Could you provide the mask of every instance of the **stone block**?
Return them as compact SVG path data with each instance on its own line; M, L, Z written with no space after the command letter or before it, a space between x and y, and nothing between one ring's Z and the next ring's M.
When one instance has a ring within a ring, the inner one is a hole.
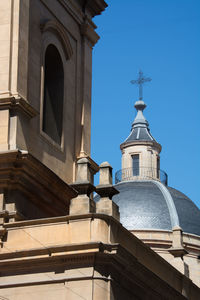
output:
M86 214L89 213L95 212L95 202L86 195L79 195L78 197L71 199L70 208L70 215Z
M101 198L96 204L96 213L100 213L105 214L112 216L119 221L120 218L119 209L118 205L108 198L106 196L105 198Z
M107 162L102 162L104 163L101 163L100 167L100 171L99 184L102 185L109 185L111 184L112 186L112 169L111 165Z

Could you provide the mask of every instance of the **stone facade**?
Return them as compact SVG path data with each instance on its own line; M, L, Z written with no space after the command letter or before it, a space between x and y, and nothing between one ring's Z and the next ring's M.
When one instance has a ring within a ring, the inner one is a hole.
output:
M182 236L183 240L182 243L186 252L184 256L182 261L178 261L178 259L169 251L172 247L173 243L173 232L171 231L153 230L155 231L149 230L133 230L132 233L140 239L152 249L184 274L185 274L200 288L200 265L199 261L200 245L200 237L196 235L183 233ZM184 266L185 263L185 268Z
M1 130L0 145L0 151L14 150L18 149L27 151L58 175L63 180L68 183L75 181L75 163L77 157L90 155L90 131L91 109L92 49L99 37L95 32L95 25L91 20L92 16L100 13L106 6L104 1L94 1L94 5L90 4L84 7L84 1L66 1L62 0L50 1L38 0L34 1L28 0L9 0L0 2L0 60L1 64L0 77L0 126ZM43 88L44 78L44 56L46 48L50 44L56 45L63 62L65 79L64 94L63 123L62 144L58 145L42 131Z
M24 298L28 300L39 299L81 299L96 299L100 300L109 299L119 300L124 299L192 299L197 300L200 294L198 289L191 280L179 272L127 230L111 216L100 214L87 214L76 216L69 216L4 224L5 236L0 255L1 274L0 287L0 296L4 299L14 300Z
M0 245L0 299L14 300L23 299L29 300L58 299L67 300L83 299L88 300L155 299L186 299L195 300L200 298L199 288L186 276L176 269L120 224L120 216L118 206L111 199L117 192L112 182L112 167L106 162L98 166L90 157L91 82L92 49L98 39L92 18L102 12L108 5L102 0L85 1L81 0L0 0L0 60L1 64L0 77ZM60 144L56 143L43 129L45 52L49 44L57 48L63 64L64 78L63 130ZM96 188L93 183L93 176L100 168L100 182ZM93 198L93 190L100 194L100 199L96 204Z

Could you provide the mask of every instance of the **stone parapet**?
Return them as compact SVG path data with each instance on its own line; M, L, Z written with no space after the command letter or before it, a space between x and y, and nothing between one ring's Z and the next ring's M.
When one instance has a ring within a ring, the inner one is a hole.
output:
M196 235L182 232L182 243L183 247L175 247L175 249L172 248L174 236L172 231L162 230L145 230L132 230L131 232L135 235L151 248L175 267L184 273L188 274L190 279L198 286L200 287L200 268L198 265L198 258L200 251L200 237ZM182 262L180 257L174 258L177 254L184 255ZM177 228L179 232L180 229Z
M1 275L4 271L9 272L9 276L4 276L0 283L1 291L7 291L11 288L16 287L22 297L25 285L29 287L32 292L32 285L40 286L40 288L34 292L39 293L42 285L55 283L64 283L68 284L72 281L76 282L76 288L83 279L86 287L89 279L95 280L99 279L105 286L104 293L97 299L111 299L110 291L108 287L108 283L112 283L112 288L116 293L115 286L119 281L122 284L120 292L122 296L127 296L123 290L124 288L131 297L146 297L150 299L159 299L164 298L167 294L169 299L185 299L196 300L200 295L200 290L193 284L191 280L184 276L127 230L117 221L111 216L100 214L85 214L87 215L69 216L37 220L16 222L2 225L6 232L7 239L2 242L2 246L0 250L0 259Z

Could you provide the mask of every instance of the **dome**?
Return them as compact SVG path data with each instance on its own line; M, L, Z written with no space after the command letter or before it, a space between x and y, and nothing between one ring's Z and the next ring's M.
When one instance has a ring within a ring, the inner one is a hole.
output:
M143 180L139 181L123 181L115 185L115 187L120 193L113 197L113 201L119 206L120 214L120 221L128 230L143 229L171 230L175 226L180 226L184 232L193 234L200 235L200 211L194 203L185 195L179 191L173 188L165 186L164 184L156 180Z
M142 95L142 85L152 79L144 77L143 72L140 70L138 79L130 82L139 85L139 100L135 102L135 106L137 113L132 125L131 132L124 142L120 146L122 154L122 166L121 170L117 171L115 175L115 188L120 192L111 199L119 206L120 220L123 226L130 230L167 230L171 231L174 227L178 226L182 228L183 232L198 235L200 236L200 211L197 207L186 195L175 189L167 186L167 174L160 169L160 154L162 147L154 138L150 132L149 124L144 115L143 112L146 107ZM97 200L98 196L94 198Z

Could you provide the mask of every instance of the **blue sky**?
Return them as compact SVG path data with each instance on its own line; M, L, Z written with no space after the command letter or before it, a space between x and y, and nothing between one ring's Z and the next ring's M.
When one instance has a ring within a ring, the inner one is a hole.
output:
M163 147L161 154L161 168L169 175L169 185L180 190L188 196L200 207L200 63L200 0L194 0L114 0L107 1L109 6L101 16L95 17L94 22L98 26L97 31L101 38L93 50L92 128L92 158L99 164L104 161L108 161L113 167L114 173L121 168L121 154L119 146L130 133L131 124L135 116L134 102L138 99L138 88L130 84L131 80L137 78L139 69L142 69L145 75L152 78L151 82L146 84L144 88L144 101L148 105L144 113L150 125L150 129L153 136Z

